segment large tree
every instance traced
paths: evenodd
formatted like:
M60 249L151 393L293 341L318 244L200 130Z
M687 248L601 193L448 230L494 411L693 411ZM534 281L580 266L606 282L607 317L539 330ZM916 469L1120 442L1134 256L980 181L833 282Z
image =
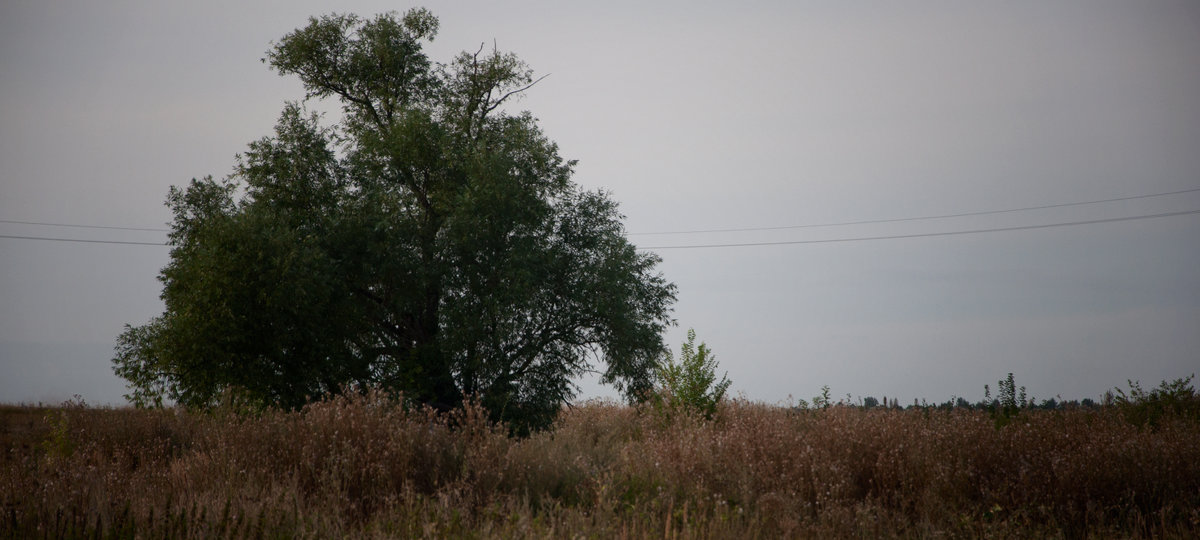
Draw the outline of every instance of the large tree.
M583 190L571 181L574 161L564 161L529 113L511 114L505 106L536 82L518 57L495 50L462 53L444 65L429 61L421 43L434 38L439 22L426 10L366 19L350 15L326 15L283 37L264 58L278 73L298 75L310 98L337 98L345 112L338 123L325 127L299 104L286 105L273 136L251 143L228 180L206 178L172 190L166 202L173 212L170 261L160 274L166 311L143 327L128 327L118 340L114 370L128 380L135 404L161 403L164 397L190 406L206 406L229 391L259 403L291 407L349 386L381 386L443 409L476 395L499 418L525 427L545 425L576 389L573 379L594 369L632 400L648 391L676 289L654 270L659 258L637 251L625 238L616 205L605 193Z

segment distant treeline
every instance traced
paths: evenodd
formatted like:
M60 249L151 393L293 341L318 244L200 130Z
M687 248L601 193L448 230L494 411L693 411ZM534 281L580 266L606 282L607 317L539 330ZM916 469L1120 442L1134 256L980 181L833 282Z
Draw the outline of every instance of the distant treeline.
M1164 381L1156 388L1145 390L1138 381L1128 381L1129 390L1115 388L1106 392L1099 402L1088 397L1081 400L1064 400L1057 397L1039 400L1027 396L1025 386L1017 387L1013 375L1009 373L1006 378L998 381L994 397L990 385L985 385L985 399L974 402L955 396L941 403L931 403L924 399L915 400L911 403L901 404L897 398L867 396L855 400L848 395L835 402L831 399L828 385L822 388L822 394L814 397L811 402L801 399L794 409L827 408L833 406L849 406L871 409L877 408L898 409L978 410L1010 416L1022 410L1087 410L1105 407L1116 407L1127 413L1131 420L1152 421L1165 414L1176 414L1200 418L1200 396L1192 386L1193 375L1169 381Z

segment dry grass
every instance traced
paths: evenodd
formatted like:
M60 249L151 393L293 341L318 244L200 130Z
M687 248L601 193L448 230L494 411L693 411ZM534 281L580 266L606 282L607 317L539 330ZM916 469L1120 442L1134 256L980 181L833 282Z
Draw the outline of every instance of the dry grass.
M802 411L742 402L724 402L716 419L678 418L669 421L619 405L596 403L565 411L553 430L518 440L487 424L484 412L474 408L450 417L403 410L381 393L319 402L298 413L270 412L254 417L159 410L6 407L0 413L5 455L0 462L0 536L11 537L405 537L1151 537L1196 537L1200 532L1200 426L1194 420L1165 418L1154 430L1138 429L1113 410L1026 412L1000 428L985 412L838 408Z

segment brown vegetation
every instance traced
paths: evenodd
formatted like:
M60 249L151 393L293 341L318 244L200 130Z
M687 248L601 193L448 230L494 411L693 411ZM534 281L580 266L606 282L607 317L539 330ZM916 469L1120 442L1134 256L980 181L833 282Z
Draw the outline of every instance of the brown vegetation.
M160 410L6 407L0 413L5 455L0 462L0 536L233 537L882 537L1195 537L1200 527L1200 424L1189 418L1164 418L1152 429L1135 426L1113 409L1024 412L999 426L986 411L836 407L804 411L743 402L724 402L715 418L663 417L612 404L592 403L565 412L552 430L519 440L488 424L482 410L472 409L449 416L405 410L383 395L374 393L316 403L294 413L272 411L252 416Z

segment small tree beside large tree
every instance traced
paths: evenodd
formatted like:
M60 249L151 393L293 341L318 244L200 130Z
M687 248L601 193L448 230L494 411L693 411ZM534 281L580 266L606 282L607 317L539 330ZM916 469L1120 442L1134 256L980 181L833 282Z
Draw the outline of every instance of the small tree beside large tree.
M529 113L510 114L504 107L535 83L530 70L514 55L494 51L464 52L445 65L429 61L421 44L434 38L439 23L427 10L364 19L351 15L326 15L283 37L263 59L282 75L298 75L310 98L337 98L345 111L341 122L325 127L299 104L286 105L272 136L251 143L228 180L195 179L185 188L172 188L166 202L173 212L170 261L160 274L166 311L144 326L128 327L118 340L114 370L128 381L134 404L149 405L169 400L201 408L232 392L253 403L291 408L350 386L379 386L445 410L474 395L498 418L522 429L547 425L563 402L575 396L575 378L594 369L632 401L649 392L676 289L656 271L657 256L638 252L625 238L617 205L603 192L585 191L571 181L574 161L565 161Z

